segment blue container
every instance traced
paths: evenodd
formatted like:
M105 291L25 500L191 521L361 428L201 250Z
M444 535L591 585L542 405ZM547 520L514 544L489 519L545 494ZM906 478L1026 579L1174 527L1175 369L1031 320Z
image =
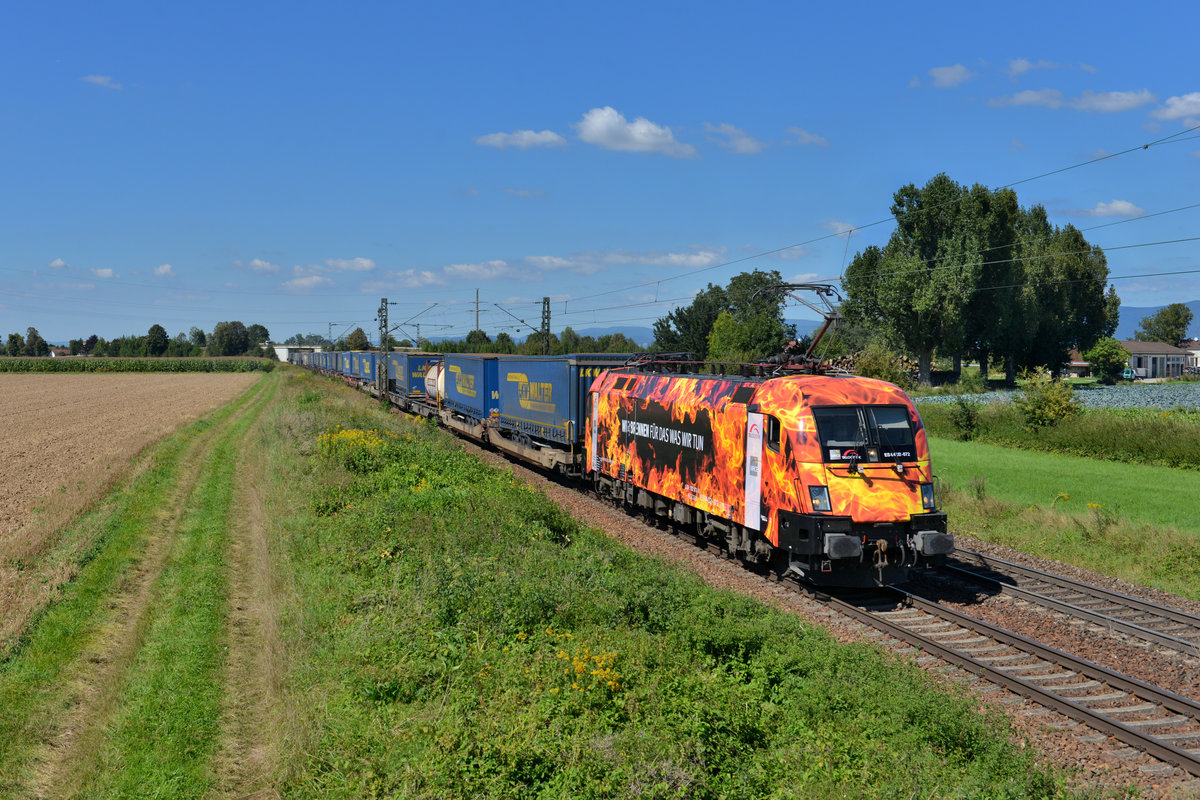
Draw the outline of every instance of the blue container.
M499 414L496 421L499 427L521 432L533 438L565 445L582 445L584 432L588 389L593 381L603 370L621 366L629 357L625 354L574 354L560 357L536 357L516 356L501 358L498 367Z
M443 405L475 420L485 420L499 410L497 383L498 358L492 355L446 354L444 359L445 365L445 396Z
M396 352L387 355L389 390L396 393L407 395L425 394L424 379L429 365L444 358L440 354Z
M361 381L372 382L376 381L376 367L378 354L375 352L356 352L353 356L353 376Z
M430 365L443 359L441 354L413 353L407 354L405 370L406 386L404 391L409 395L424 394L425 390L425 376Z

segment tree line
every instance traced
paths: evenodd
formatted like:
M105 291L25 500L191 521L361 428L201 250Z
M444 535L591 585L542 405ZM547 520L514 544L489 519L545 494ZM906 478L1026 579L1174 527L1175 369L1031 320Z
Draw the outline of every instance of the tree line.
M267 328L259 324L246 325L239 321L218 322L210 333L193 326L187 334L180 332L172 339L163 326L154 323L143 336L125 335L108 340L93 334L87 337L68 341L71 356L143 357L254 356L275 359L276 355L270 345L270 335ZM11 332L0 351L0 355L31 357L50 355L50 347L35 327L29 327L25 335Z
M413 348L426 352L537 355L543 354L543 338L541 332L535 332L519 343L509 333L502 331L493 338L484 331L479 329L470 331L464 338L456 340L450 339L434 342L422 336L416 343L409 339L388 338L388 349ZM574 353L612 353L641 352L644 348L620 332L596 337L581 335L568 326L559 334L549 333L549 351L551 355L564 355ZM357 328L344 337L340 337L332 342L315 335L293 337L285 343L320 345L328 344L333 351L362 351L380 349L371 343L362 328Z
M922 187L908 184L894 193L891 210L897 225L886 245L865 247L849 264L841 283L844 298L838 309L843 319L828 354L834 356L871 350L916 358L920 382L928 384L934 356L946 360L958 371L963 358L975 359L985 368L1000 367L1011 384L1019 370L1048 367L1055 373L1067 363L1072 348L1121 367L1129 355L1112 337L1118 325L1120 301L1109 281L1105 254L1072 225L1052 226L1043 206L1021 207L1013 190L961 185L940 173ZM655 350L691 352L700 361L758 362L782 352L796 332L784 319L785 296L768 288L783 282L779 272L757 270L736 275L726 287L710 283L689 305L675 309L654 323ZM1144 319L1134 338L1179 345L1192 321L1192 312L1177 302ZM805 349L810 341L802 338L792 348Z

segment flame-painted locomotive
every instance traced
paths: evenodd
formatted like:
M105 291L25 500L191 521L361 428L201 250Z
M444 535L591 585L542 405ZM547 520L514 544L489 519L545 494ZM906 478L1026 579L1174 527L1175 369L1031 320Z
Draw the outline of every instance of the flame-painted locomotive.
M912 568L938 564L954 548L944 514L938 510L925 430L909 397L892 383L845 375L805 374L785 366L741 365L736 375L700 374L701 365L639 355L640 363L627 363L627 356L593 354L547 357L410 353L305 353L296 362L360 386L405 411L437 419L448 428L532 464L589 482L599 495L681 526L699 537L725 544L729 552L748 562L818 584L856 586L903 582Z
M747 561L794 573L815 584L864 585L904 581L910 568L938 564L953 548L944 513L938 511L925 431L910 398L896 386L878 380L849 376L809 375L763 378L670 374L621 369L604 372L591 386L586 436L587 472L599 493L668 518L706 538L725 542L730 552Z

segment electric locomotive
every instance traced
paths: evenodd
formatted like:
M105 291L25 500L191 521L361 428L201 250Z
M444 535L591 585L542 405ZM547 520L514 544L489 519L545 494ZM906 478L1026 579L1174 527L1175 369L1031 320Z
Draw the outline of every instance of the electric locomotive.
M939 511L925 432L919 414L903 390L886 382L853 376L801 374L767 378L652 373L629 368L605 372L592 384L586 441L587 471L598 492L688 526L699 536L725 542L729 552L747 561L826 585L874 585L904 581L912 568L939 564L953 548L944 513Z

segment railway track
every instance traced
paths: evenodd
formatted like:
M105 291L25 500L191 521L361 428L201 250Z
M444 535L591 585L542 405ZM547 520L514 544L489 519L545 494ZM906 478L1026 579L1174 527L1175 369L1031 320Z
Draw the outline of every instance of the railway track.
M941 571L957 579L965 580L1025 601L1143 641L1150 642L1193 657L1200 657L1200 618L1182 611L969 550L957 549L954 556L958 563L947 564Z
M1200 704L953 610L928 599L894 587L877 590L815 595L812 589L794 581L784 581L794 589L818 597L834 609L887 634L1113 737L1129 746L1182 769L1195 776L1200 776Z

